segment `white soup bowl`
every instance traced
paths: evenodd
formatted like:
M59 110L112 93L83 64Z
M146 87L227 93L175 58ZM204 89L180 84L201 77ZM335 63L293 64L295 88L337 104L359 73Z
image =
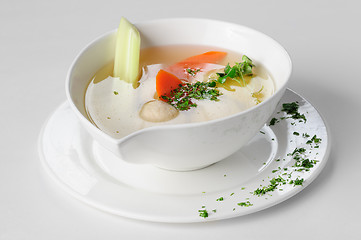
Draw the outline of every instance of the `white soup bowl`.
M244 145L248 143L269 119L275 109L285 90L291 74L291 60L284 48L278 43L266 35L247 27L231 23L205 19L197 19L181 18L179 19L165 19L149 21L135 24L141 35L141 48L168 45L199 45L212 46L227 49L247 55L257 64L264 66L272 77L275 85L275 92L271 97L259 104L245 111L223 118L206 122L159 126L142 129L120 139L114 138L103 132L90 122L84 106L84 94L91 78L98 70L114 59L116 30L109 32L94 40L81 51L72 64L68 73L66 81L66 93L68 101L83 126L98 143L119 157L119 161L125 161L140 164L151 164L166 169L180 171L195 170L217 162L234 153Z

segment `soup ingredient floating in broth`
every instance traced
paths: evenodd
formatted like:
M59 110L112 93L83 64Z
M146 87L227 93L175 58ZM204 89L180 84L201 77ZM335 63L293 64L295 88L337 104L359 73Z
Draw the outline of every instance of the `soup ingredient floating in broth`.
M162 101L156 100L152 100L144 104L139 113L139 116L143 119L150 122L161 122L168 121L176 117L180 113L174 107Z
M177 63L168 67L166 70L172 73L181 79L189 80L190 77L193 77L199 72L206 70L207 65L212 63L214 64L218 63L222 60L227 56L227 52L217 51L210 51L194 56L192 56Z
M140 35L137 29L126 19L123 16L120 21L119 27L117 32L115 54L113 76L130 83L134 84L137 82L139 74L139 69L140 47Z
M225 83L227 79L231 79L237 82L241 85L245 86L246 84L244 77L245 76L249 76L253 75L253 73L252 69L254 66L251 59L249 58L245 55L243 55L242 58L243 62L239 63L235 63L235 64L232 68L228 63L224 70L224 73L218 73L216 74L220 77L216 80L221 84Z

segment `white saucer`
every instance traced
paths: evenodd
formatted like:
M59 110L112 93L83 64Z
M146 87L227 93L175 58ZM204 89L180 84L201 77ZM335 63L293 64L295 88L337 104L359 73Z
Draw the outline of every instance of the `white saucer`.
M51 176L69 193L78 199L94 207L113 214L137 219L160 222L199 222L230 218L248 214L270 207L285 200L299 192L314 180L325 166L329 152L329 138L325 124L321 117L314 107L303 98L292 91L287 90L276 110L272 117L277 118L278 122L272 126L265 125L249 144L225 160L200 170L185 172L177 172L164 170L148 165L137 165L124 162L92 140L82 127L67 103L63 103L50 117L42 130L39 141L39 151L45 166ZM301 167L293 167L295 162L291 155L296 148L305 148L302 158L317 161L309 171L295 171ZM290 118L280 119L288 115L281 111L282 103L290 103L298 101L299 107L299 112L307 117L306 123ZM275 189L260 196L254 194L255 190L263 188L270 189L272 179L281 176L288 183L278 185ZM321 143L305 143L315 135L321 139ZM290 184L296 180L304 179L302 185ZM209 213L206 218L199 215L205 212ZM305 133L309 133L310 137L301 136Z

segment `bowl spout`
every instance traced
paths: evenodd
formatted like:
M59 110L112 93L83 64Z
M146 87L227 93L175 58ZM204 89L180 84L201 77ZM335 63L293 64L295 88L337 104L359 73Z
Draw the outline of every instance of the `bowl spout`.
M121 140L118 145L119 151L119 156L125 161L140 164L150 164L164 169L180 171L185 171L199 169L217 162L227 157L235 152L250 141L268 119L278 101L275 100L271 105L265 105L251 113L238 115L227 119L205 122L201 124L185 124L169 126L163 126L144 129L128 136Z

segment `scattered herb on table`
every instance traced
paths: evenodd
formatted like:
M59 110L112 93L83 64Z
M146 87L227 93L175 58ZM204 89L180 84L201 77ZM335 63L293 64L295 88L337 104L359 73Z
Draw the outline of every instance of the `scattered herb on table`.
M301 135L305 138L311 137L310 136L310 135L306 133L304 133Z
M312 140L309 140L305 143L308 144L315 143L316 145L320 143L321 143L321 141L322 139L316 137L318 136L314 135L311 139Z
M269 126L271 126L276 125L274 124L280 121L276 118L272 118L270 121Z
M277 178L274 178L270 180L270 184L268 186L264 186L260 188L257 188L253 193L253 195L261 196L267 194L265 193L271 192L276 190L279 184L284 184L285 182L285 181L282 177L278 176Z
M295 180L291 180L290 183L290 184L294 184L294 186L299 185L303 185L304 180L302 177L301 179L297 178Z
M207 218L208 217L208 213L206 209L200 209L202 210L198 210L199 214L200 217Z
M282 109L281 111L285 112L289 115L291 115L291 118L294 119L300 119L306 122L306 118L304 114L301 114L298 112L299 106L297 102L294 102L290 103L286 103L282 104Z
M245 201L247 202L241 202L236 204L243 207L249 207L254 205L249 201Z
M281 117L280 120L283 120L287 118L291 118L299 121L302 122L306 123L307 120L304 114L299 113L299 106L298 102L292 102L290 103L284 103L283 102L281 111L285 112L287 115L291 115L288 117ZM279 119L273 117L270 121L269 126L272 126L279 122ZM298 136L299 134L298 132L294 132L293 134ZM291 123L291 125L295 125L295 123ZM278 113L280 113L279 111ZM303 136L305 136L304 134Z

